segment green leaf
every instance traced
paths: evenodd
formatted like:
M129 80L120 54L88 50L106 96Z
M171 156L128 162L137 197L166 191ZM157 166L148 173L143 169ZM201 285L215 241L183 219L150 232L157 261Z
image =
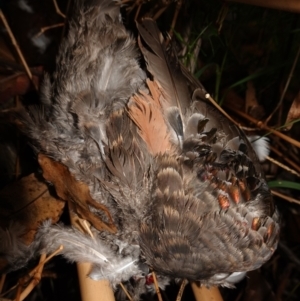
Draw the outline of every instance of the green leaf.
M272 188L288 188L293 189L300 190L300 183L288 181L282 181L278 180L276 181L272 181L268 182L269 187Z

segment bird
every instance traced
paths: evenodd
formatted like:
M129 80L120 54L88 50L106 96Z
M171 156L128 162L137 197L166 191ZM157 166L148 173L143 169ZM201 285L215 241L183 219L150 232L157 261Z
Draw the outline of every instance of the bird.
M38 231L34 247L51 252L61 244L66 246L62 252L65 257L74 261L88 261L94 264L89 276L93 279L109 279L114 287L119 283L141 278L154 270L161 279L185 279L209 286L218 285L232 287L237 276L258 268L272 256L278 244L280 218L263 174L262 167L252 146L244 132L208 102L206 89L186 69L179 61L172 45L167 47L155 22L148 17L137 22L138 38L127 31L122 21L119 4L112 0L95 0L91 1L77 1L67 34L60 47L56 62L56 69L53 75L46 75L41 90L41 105L25 109L19 117L22 129L30 140L36 152L64 165L75 179L86 184L93 200L107 208L117 231L105 231L92 226L94 235L93 239L71 227L45 222ZM108 223L108 216L94 206L89 206L90 213ZM139 293L144 292L139 286Z

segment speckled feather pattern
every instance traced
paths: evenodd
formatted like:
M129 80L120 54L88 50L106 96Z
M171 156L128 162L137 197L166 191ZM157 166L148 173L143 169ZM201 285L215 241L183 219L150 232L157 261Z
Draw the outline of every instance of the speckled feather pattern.
M166 50L161 42L160 34L154 22L148 18L138 25L140 35L139 46L146 62L152 81L146 83L146 71L141 69L139 62L141 55L134 40L122 24L118 7L112 0L100 0L78 5L70 25L69 32L61 46L57 61L57 69L52 77L46 75L42 90L42 108L31 108L23 116L24 129L37 150L66 165L76 178L88 184L93 199L108 206L118 230L117 234L97 232L96 243L90 238L82 244L90 245L116 265L133 262L122 277L118 274L108 277L114 285L131 277L143 277L138 265L147 264L163 278L186 278L190 280L200 280L202 284L231 286L230 274L237 272L244 272L258 268L271 257L277 246L279 227L278 222L279 218L256 155L244 133L204 100L205 90L179 63L174 55ZM106 263L91 260L96 265L92 276L98 280L109 274ZM49 227L60 237L71 237L76 241L76 230ZM160 120L163 135L150 135L146 131L158 130L153 125L154 120ZM74 256L67 248L63 255L71 260L80 261L80 251ZM50 237L45 234L40 236L46 249L52 250L51 241L41 237ZM143 292L139 286L137 294ZM94 214L102 214L92 209ZM78 241L83 236L78 234Z

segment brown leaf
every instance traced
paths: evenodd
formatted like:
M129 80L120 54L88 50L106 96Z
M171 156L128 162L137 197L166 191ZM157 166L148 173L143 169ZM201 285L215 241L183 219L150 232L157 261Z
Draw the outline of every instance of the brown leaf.
M115 225L113 224L111 216L107 207L95 201L91 196L89 191L89 187L84 183L76 180L70 172L66 166L61 163L57 162L46 156L42 154L38 154L38 159L39 163L43 170L43 176L46 180L51 182L55 187L58 196L65 201L71 201L75 206L77 214L81 217L89 221L94 227L100 231L105 229L111 233L115 233L117 229ZM110 223L105 223L98 217L92 213L89 209L89 205L96 209L101 210L109 217Z
M295 120L300 118L300 90L299 92L295 98L291 106L287 116L286 123L287 124ZM290 130L291 129L293 124L291 124L285 127L286 130Z
M0 197L1 201L0 206L0 226L5 227L12 221L16 221L22 225L25 229L25 233L23 239L22 239L25 244L29 244L32 242L37 229L44 220L51 219L53 223L58 221L62 213L65 203L57 199L50 195L47 185L43 182L37 179L34 174L30 174L30 175L5 187L5 188L0 191Z
M29 78L25 73L21 72L19 72L0 81L1 86L0 91L0 103L8 101L8 100L17 95L23 95L30 91L34 90L34 86ZM40 79L38 76L34 75L32 79L35 85L39 86Z
M263 107L259 105L257 100L255 86L254 88L253 82L249 81L247 83L246 97L245 100L245 112L257 119L262 119L262 118L264 115L264 111Z

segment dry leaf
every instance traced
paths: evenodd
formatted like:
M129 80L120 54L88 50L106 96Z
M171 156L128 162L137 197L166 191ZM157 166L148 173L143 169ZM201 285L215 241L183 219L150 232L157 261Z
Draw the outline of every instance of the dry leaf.
M3 103L9 100L13 97L17 95L23 95L32 90L34 90L34 87L31 81L27 75L23 72L18 72L18 73L0 80L0 103ZM33 81L36 86L39 86L40 79L37 75L33 75Z
M111 216L107 207L95 201L91 196L89 191L89 187L84 183L76 180L70 172L66 166L61 163L57 162L46 156L42 154L38 154L38 159L39 163L43 170L43 177L54 185L58 196L62 199L66 201L71 201L75 206L76 213L81 217L85 219L91 223L94 227L100 231L105 229L111 233L115 233L117 229L115 225L113 224ZM95 215L89 210L89 205L96 209L101 210L108 216L110 223L103 222L99 217Z
M286 123L286 124L290 123L295 120L300 118L300 90L299 92L295 98L291 106L287 116ZM285 127L286 130L290 130L292 128L293 124L290 124Z
M65 203L57 199L50 195L47 185L43 182L37 179L34 174L30 174L29 176L25 177L20 180L8 185L0 191L0 197L1 201L0 206L1 209L0 214L0 226L7 227L11 221L15 221L24 227L25 233L22 240L25 244L29 244L32 242L37 229L44 220L51 219L53 223L58 221L62 213Z
M251 116L257 119L262 119L264 115L264 111L263 107L259 105L257 99L256 95L256 91L252 81L248 81L247 84L246 96L245 101L245 112L249 114Z

